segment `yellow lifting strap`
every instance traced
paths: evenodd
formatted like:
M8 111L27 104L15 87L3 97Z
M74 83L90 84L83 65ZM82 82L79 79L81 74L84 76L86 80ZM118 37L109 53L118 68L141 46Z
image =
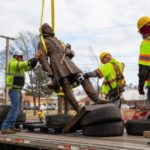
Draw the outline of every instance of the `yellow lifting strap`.
M44 38L42 34L42 25L44 12L44 8L45 0L42 0L42 9L41 14L40 27L40 39L44 48L45 52L46 53L47 53L47 49ZM52 23L52 28L54 32L55 26L55 20L54 7L54 0L51 0L51 15L52 21L51 19Z
M55 30L55 12L54 7L55 9L54 4L54 0L51 0L51 18L52 28L54 32Z

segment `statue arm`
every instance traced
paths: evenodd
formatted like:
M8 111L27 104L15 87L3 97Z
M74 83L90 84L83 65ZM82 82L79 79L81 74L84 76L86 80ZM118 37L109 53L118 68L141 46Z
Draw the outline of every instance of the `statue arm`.
M50 62L48 60L48 56L43 52L39 59L39 63L41 64L43 70L47 72L48 74L48 76L52 77L53 75L53 74L52 70L50 66ZM41 43L40 43L39 42L38 49L41 49L42 51L43 47Z

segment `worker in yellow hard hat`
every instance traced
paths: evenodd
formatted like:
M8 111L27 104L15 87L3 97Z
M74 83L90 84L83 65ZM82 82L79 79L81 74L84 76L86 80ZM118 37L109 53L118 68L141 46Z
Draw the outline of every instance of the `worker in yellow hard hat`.
M112 57L110 53L106 52L102 52L100 55L100 59L102 63L106 63L105 62L103 59L107 57Z
M143 16L145 17L141 17L138 21L137 23L138 33L139 31L142 35L143 34L143 30L149 29L146 27L148 27L150 22L150 18L146 16Z
M120 100L122 93L124 90L125 84L125 80L123 75L124 65L124 64L120 62L113 58L111 54L107 52L102 52L100 55L100 59L102 63L102 65L97 69L91 72L85 73L84 76L86 78L95 77L104 78L103 84L102 85L101 94L104 94L106 99L114 103L119 107L121 106L121 102Z
M139 63L139 71L138 76L139 74L139 79L138 90L140 95L144 95L145 94L144 89L144 85L146 86L148 90L147 94L147 98L150 104L150 17L146 16L143 16L145 17L141 17L137 22L137 24L138 32L142 35L143 41L142 41L140 46Z

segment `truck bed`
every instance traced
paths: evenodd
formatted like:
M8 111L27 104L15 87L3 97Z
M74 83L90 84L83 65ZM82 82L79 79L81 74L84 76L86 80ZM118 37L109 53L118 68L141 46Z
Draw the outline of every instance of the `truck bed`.
M145 138L142 136L129 136L125 132L123 136L111 137L90 137L84 136L80 133L64 134L55 135L51 134L44 134L37 131L38 132L31 133L27 131L24 131L19 133L14 134L4 135L0 134L0 143L4 143L16 145L20 145L30 147L50 149L54 149L73 150L122 150L150 150L150 145L147 144L150 140L149 138Z

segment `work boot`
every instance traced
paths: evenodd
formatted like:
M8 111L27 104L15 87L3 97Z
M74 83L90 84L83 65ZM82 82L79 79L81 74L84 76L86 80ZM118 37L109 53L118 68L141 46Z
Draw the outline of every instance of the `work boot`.
M1 134L15 134L17 132L15 131L10 128L7 129L5 129L1 130Z
M21 132L21 129L18 129L14 127L12 127L10 128L16 132Z

